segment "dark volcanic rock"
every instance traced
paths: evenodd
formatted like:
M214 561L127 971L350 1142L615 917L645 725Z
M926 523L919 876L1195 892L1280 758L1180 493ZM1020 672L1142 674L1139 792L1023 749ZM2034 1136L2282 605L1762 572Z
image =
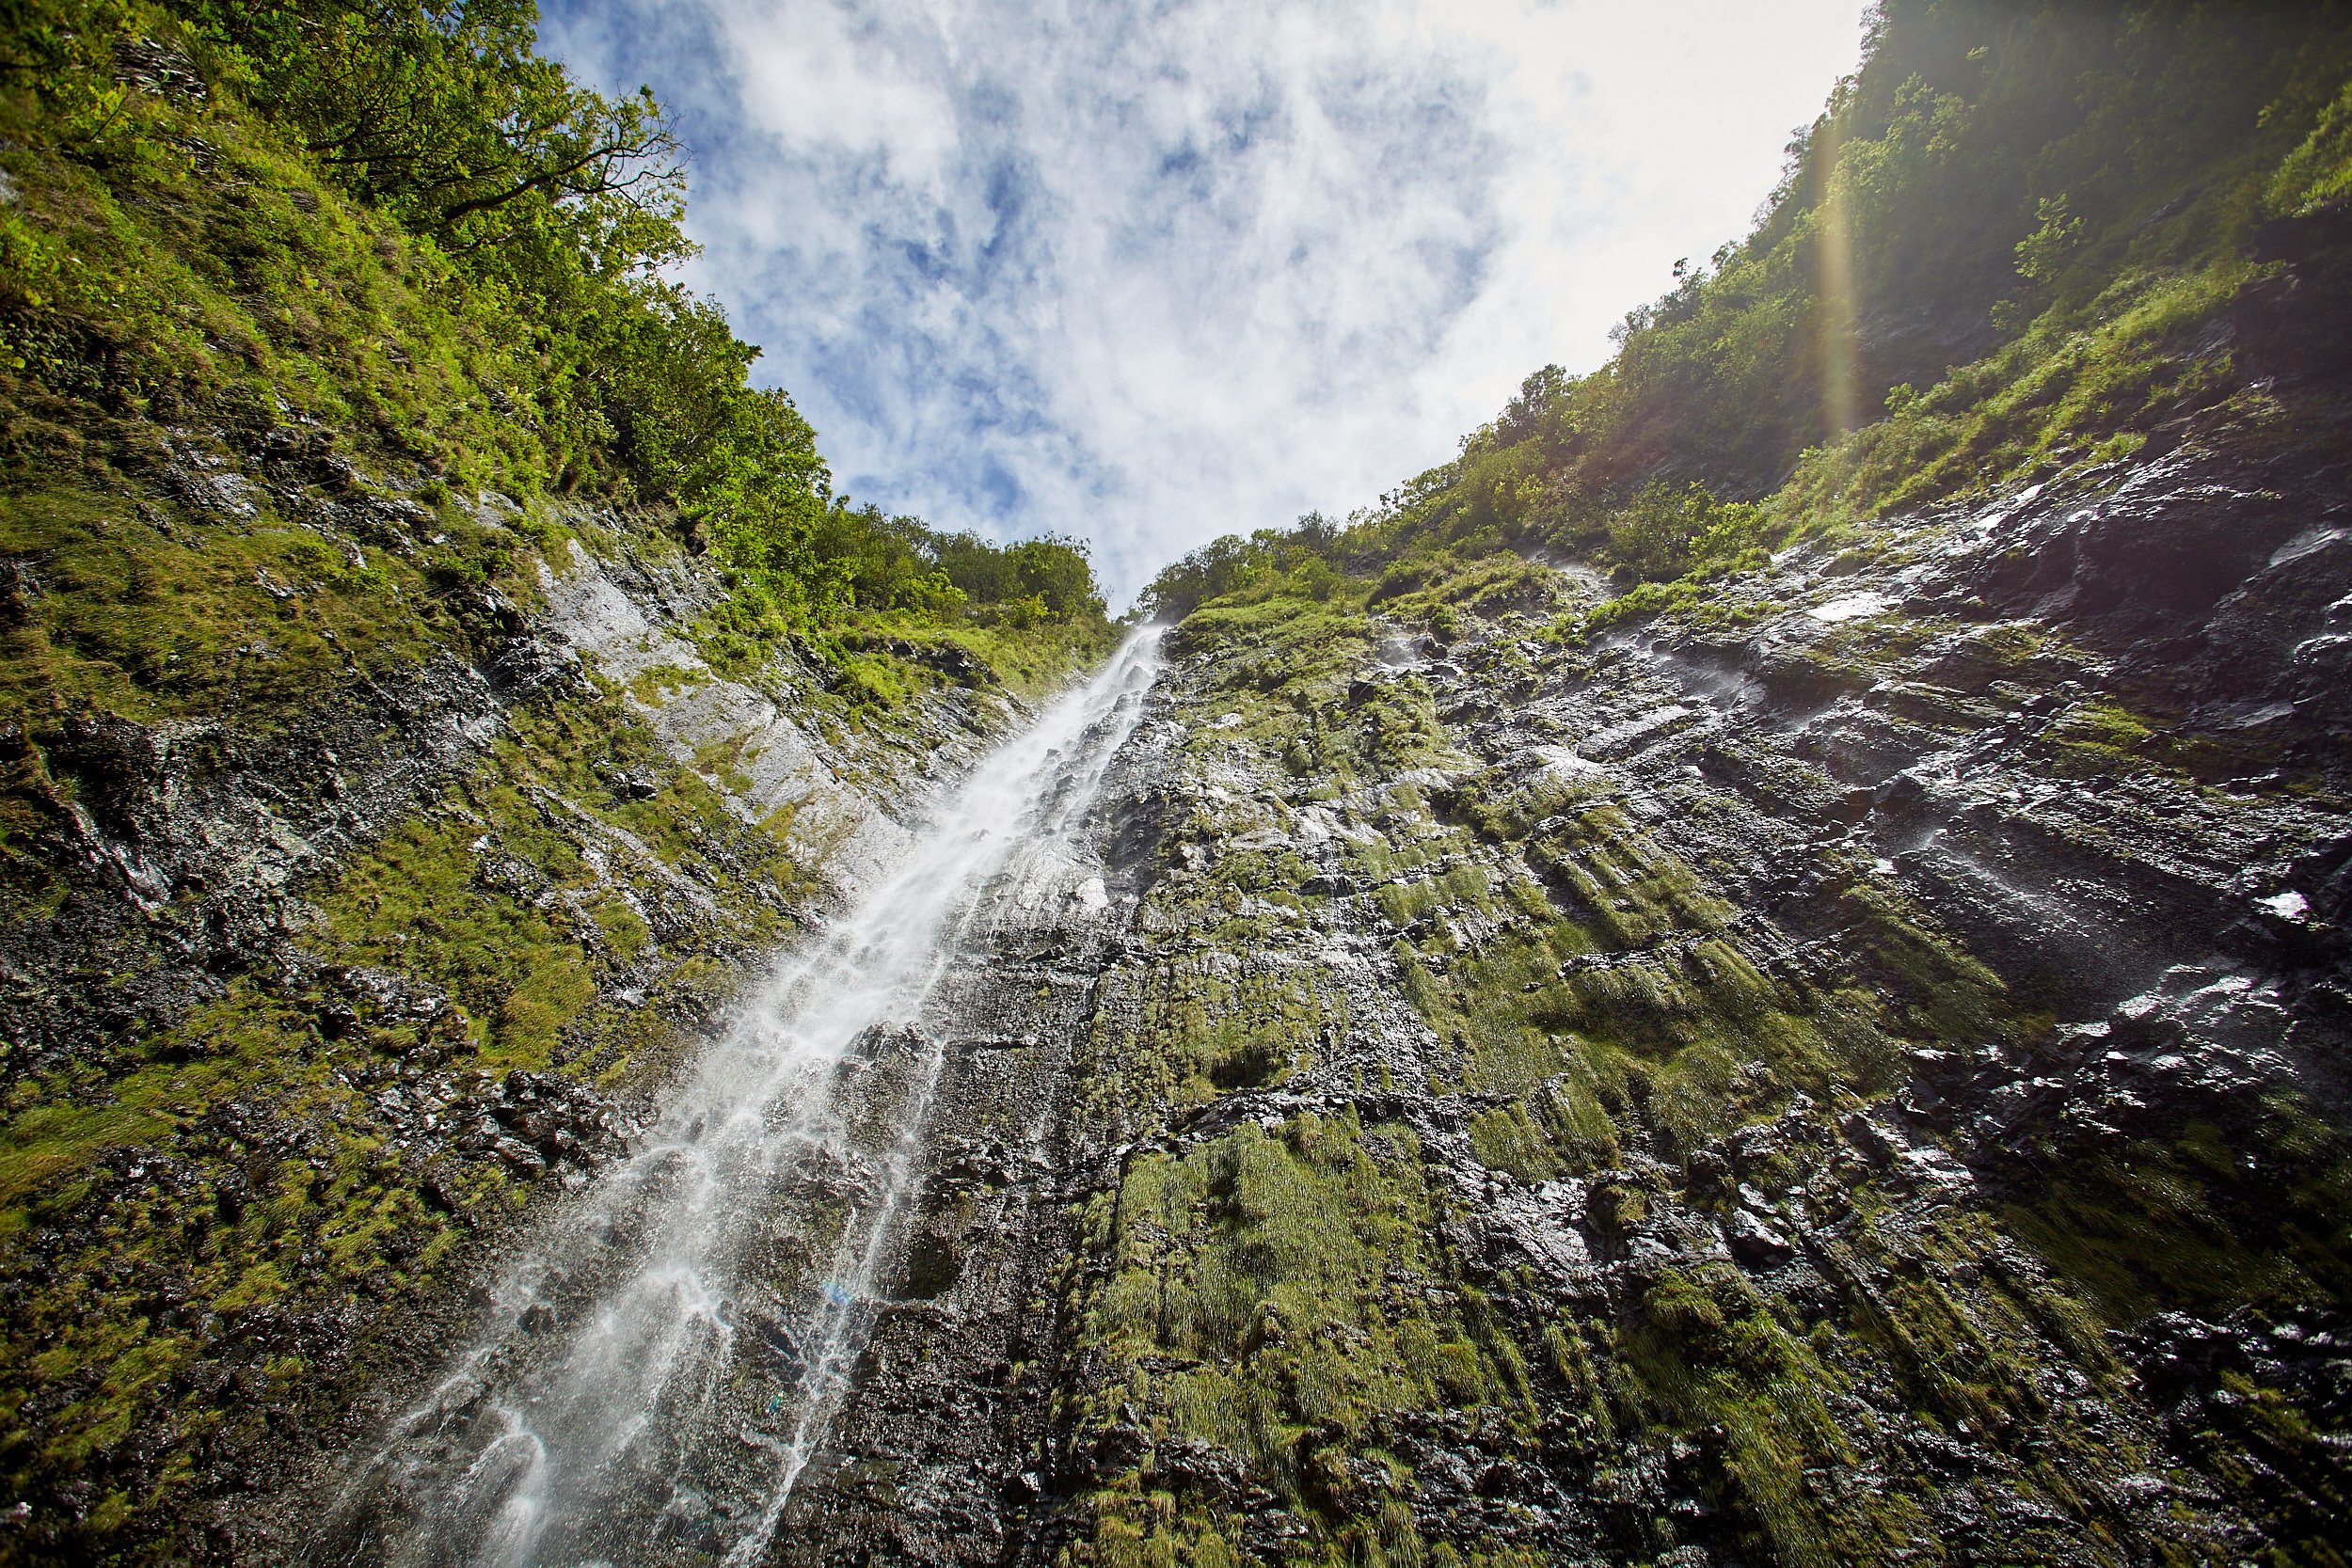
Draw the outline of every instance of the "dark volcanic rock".
M909 1232L907 1289L835 1433L843 1450L795 1502L797 1558L875 1551L924 1560L1038 1560L1158 1523L1261 1561L1351 1536L1579 1561L1745 1562L1782 1529L1856 1560L1932 1537L1979 1560L2132 1561L2318 1537L2345 1491L2345 1371L2312 1181L2344 1157L2345 693L2319 679L2352 576L2336 492L2192 446L2045 490L1889 524L1867 554L1796 556L1723 587L1754 625L1736 636L1658 620L1576 648L1465 615L1443 665L1378 629L1327 652L1293 641L1280 621L1179 642L1169 717L1124 765L1158 809L1113 839L1136 905L1135 935L1070 957L1092 993L1087 1011L1021 1025L1039 1045L1011 1076L944 1095L930 1210ZM2278 1262L2276 1305L2219 1325L2177 1307L2221 1284L2215 1236ZM1326 709L1259 707L1263 661L1331 659ZM1004 1206L993 1139L1066 1200ZM912 1509L888 1515L858 1477L880 1463Z

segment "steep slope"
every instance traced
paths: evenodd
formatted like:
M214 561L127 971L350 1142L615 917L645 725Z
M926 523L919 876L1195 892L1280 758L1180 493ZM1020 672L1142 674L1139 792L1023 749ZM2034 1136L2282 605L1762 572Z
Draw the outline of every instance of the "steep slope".
M1112 779L1104 825L1128 934L1058 947L1051 977L1091 1006L1004 1060L981 1045L936 1116L924 1212L829 1450L810 1466L781 1537L789 1560L1075 1560L2332 1562L2346 1504L2346 941L2352 866L2341 617L2352 573L2343 470L2305 451L2254 461L2192 443L2157 463L2112 463L2031 492L1889 518L1862 545L1799 547L1696 608L1581 641L1553 631L1604 593L1588 573L1502 560L1424 591L1452 632L1302 594L1198 611L1171 638L1164 706Z
M1561 1560L2329 1560L2346 1498L2344 940L2352 866L2339 602L2352 587L2342 477L2188 451L1991 502L1889 520L1858 548L1801 548L1680 616L1566 646L1541 627L1593 597L1589 578L1527 566L1448 584L1454 637L1283 596L1185 623L1165 869L1142 906L1143 950L1110 971L1073 1109L1073 1170L1094 1172L1066 1298L1063 1465L1104 1561L1163 1539L1268 1557L1290 1548Z
M1587 637L1570 634L1609 592L1589 572L1496 557L1391 610L1290 593L1199 610L1169 637L1160 705L1104 783L1104 911L969 953L974 997L925 1128L914 1213L840 1414L787 1504L776 1554L790 1561L2330 1561L2346 1503L2346 941L2352 866L2341 607L2352 585L2344 471L2310 450L2257 456L2192 441L2157 462L2111 462L2048 486L1886 518L1861 543L1800 546L1692 607Z
M1137 839L1138 935L1101 975L1089 1040L1067 1081L1054 1428L1002 1481L1029 1549L1075 1560L2340 1561L2352 1368L2346 1357L2347 695L2345 30L2335 11L1922 4L1891 5L1752 236L1629 322L1619 356L1590 377L1544 372L1460 456L1348 520L1221 541L1164 573L1152 595L1178 626L1158 825ZM897 1449L868 1458L969 1497L953 1458Z
M1138 721L1157 665L1151 638L1139 640L971 772L914 843L852 899L840 920L751 990L622 1159L541 1222L506 1265L463 1354L426 1382L338 1492L322 1560L400 1562L766 1556L806 1461L825 1441L892 1280L941 1285L900 1220L917 1196L925 1126L942 1098L968 1106L973 1056L1018 1065L1038 1032L1057 1026L1052 989L1013 959L1017 950L1080 938L1109 911L1089 844L1096 783Z
M453 261L416 190L318 176L316 82L251 66L262 23L195 8L183 55L129 36L88 68L159 131L230 149L247 198L165 198L153 168L60 138L0 153L53 261L75 201L157 256L167 219L227 255L250 209L348 266L307 319L293 272L189 287L250 325L253 418L175 416L82 349L19 383L9 594L8 1347L7 1557L423 1561L481 1547L653 1562L2336 1562L2352 1501L2346 1047L2352 1032L2352 475L2346 471L2346 40L2336 11L1893 3L1753 236L1629 325L1619 359L1591 378L1543 373L1460 457L1353 520L1220 542L1161 578L1165 668L1146 705L1036 774L1037 856L955 908L908 989L713 1143L752 1149L723 1254L642 1316L613 1308L671 1228L619 1195L709 1165L707 1078L810 1022L775 963L826 964L825 926L953 861L926 824L1026 702L1108 641L1058 546L993 553L835 502L776 404L745 418L777 465L650 466L573 340L507 365L547 325ZM429 463L323 401L333 301L363 284L443 358L414 407L466 435ZM639 1317L698 1336L642 1411L573 1368ZM50 305L5 303L69 346L109 309L100 290ZM652 293L639 370L696 350ZM881 900L893 931L946 912Z
M27 750L56 818L41 835L48 906L8 934L11 1046L24 1069L8 1140L10 1327L28 1376L11 1422L25 1466L21 1519L77 1556L113 1527L103 1489L176 1514L179 1489L232 1496L252 1482L255 1448L307 1446L388 1359L437 1358L436 1334L470 1317L459 1288L480 1248L517 1221L538 1185L561 1186L620 1148L645 1094L771 950L900 850L930 781L954 777L1017 712L1001 693L946 685L879 723L826 734L821 687L780 663L756 687L714 675L670 618L709 578L580 556L548 579L542 606L473 660L447 654L405 681L362 678L289 725L73 716Z
M657 109L589 94L531 53L529 8L58 4L9 8L0 43L0 1560L229 1560L254 1550L252 1501L347 1429L363 1389L438 1364L478 1268L627 1141L652 1093L752 978L898 854L934 795L1113 639L1081 551L947 537L837 497L789 400L749 386L751 349L659 271L683 245ZM573 164L591 132L637 150Z

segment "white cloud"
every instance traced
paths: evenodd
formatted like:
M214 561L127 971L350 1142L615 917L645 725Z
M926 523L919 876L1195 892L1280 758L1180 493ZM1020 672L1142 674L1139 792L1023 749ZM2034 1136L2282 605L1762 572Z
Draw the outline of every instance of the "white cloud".
M1789 128L1809 120L1858 49L1861 0L1694 0L1671 8L1480 0L1257 5L1222 0L1100 8L1037 0L650 1L590 7L548 6L547 41L595 79L626 87L647 78L678 112L696 154L691 230L707 248L691 274L767 351L759 373L793 390L852 490L943 525L1008 535L1049 529L1088 537L1117 593L1130 594L1163 562L1221 532L1281 523L1311 506L1343 511L1446 456L1543 362L1588 370L1606 357L1609 325L1668 284L1670 263L1736 238L1776 177Z
M821 4L798 8L788 17L741 8L714 9L721 42L739 77L738 94L747 126L766 133L787 148L833 148L880 157L894 180L927 183L939 178L957 145L953 105L939 83L905 70L884 46L880 28L849 8Z

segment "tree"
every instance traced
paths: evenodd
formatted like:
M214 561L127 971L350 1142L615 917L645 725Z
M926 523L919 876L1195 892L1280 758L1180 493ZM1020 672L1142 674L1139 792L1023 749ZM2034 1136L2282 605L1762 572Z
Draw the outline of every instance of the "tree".
M405 227L531 293L565 284L566 263L592 273L647 271L683 255L681 148L648 87L616 102L577 84L562 65L535 54L536 6L531 0L202 0L189 8L199 28L242 75L246 97L294 133L326 170L359 198L388 211Z

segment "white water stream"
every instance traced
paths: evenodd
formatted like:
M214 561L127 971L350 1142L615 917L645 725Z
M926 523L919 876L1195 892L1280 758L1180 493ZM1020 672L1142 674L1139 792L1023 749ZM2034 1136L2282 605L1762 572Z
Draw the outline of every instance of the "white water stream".
M824 1438L862 1348L900 1218L915 1198L924 1128L945 1059L939 1022L924 1016L941 979L989 911L1056 897L1093 911L1101 884L1085 884L1084 820L1115 753L1134 729L1158 666L1156 629L1132 638L1100 673L990 756L946 801L897 872L864 894L834 927L789 961L668 1097L633 1153L560 1207L504 1274L487 1326L425 1403L406 1413L348 1488L326 1551L335 1560L480 1566L759 1560L772 1544L795 1483Z

